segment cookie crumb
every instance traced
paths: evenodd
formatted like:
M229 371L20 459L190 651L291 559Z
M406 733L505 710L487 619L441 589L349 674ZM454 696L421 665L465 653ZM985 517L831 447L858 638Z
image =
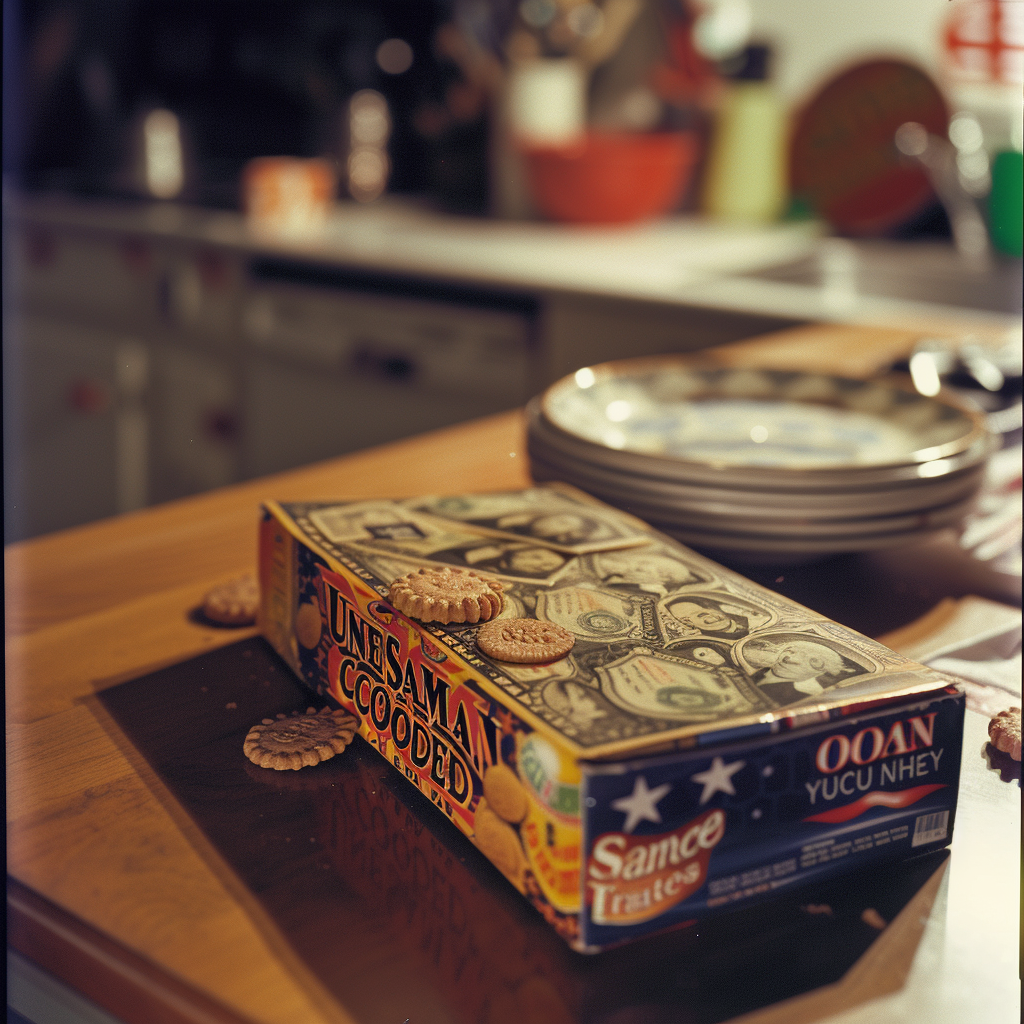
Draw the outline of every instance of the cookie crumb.
M1021 761L1021 707L1013 707L1001 712L991 719L988 727L988 731L991 744L998 750L1008 755L1014 760Z
M887 922L882 917L875 908L866 908L861 915L861 921L873 928L881 931L887 926Z

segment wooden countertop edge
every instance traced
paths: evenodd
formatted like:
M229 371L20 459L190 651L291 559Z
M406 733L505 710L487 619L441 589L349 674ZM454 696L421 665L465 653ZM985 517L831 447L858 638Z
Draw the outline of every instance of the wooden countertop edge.
M8 942L10 947L120 1019L127 1021L144 1021L148 1024L254 1024L250 1020L201 993L16 880L7 876Z

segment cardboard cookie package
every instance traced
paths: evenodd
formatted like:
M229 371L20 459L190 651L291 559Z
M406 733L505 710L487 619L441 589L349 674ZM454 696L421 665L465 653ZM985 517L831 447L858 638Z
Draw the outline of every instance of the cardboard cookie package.
M362 737L460 829L575 949L594 951L853 869L935 851L950 843L956 806L964 712L964 695L948 678L741 577L575 489L556 484L516 492L347 503L265 503L260 524L261 633L308 687L357 715ZM423 566L465 567L503 583L502 618L533 618L558 624L576 636L569 655L544 664L515 664L491 659L476 647L478 625L422 623L396 610L387 599L392 580Z

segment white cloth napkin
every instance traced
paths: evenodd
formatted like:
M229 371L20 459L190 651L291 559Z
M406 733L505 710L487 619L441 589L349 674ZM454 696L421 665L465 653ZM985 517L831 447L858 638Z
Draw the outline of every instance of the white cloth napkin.
M922 636L903 642L894 634L889 646L914 660L954 677L964 685L969 708L990 717L1011 706L1022 706L1022 619L1021 610L977 597L965 597L957 602L951 615L944 618L938 627Z

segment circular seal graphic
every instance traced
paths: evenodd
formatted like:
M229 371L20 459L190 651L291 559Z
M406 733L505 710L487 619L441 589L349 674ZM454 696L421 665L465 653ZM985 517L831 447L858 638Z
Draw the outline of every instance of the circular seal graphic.
M630 623L625 619L605 609L597 609L581 613L576 620L584 633L603 635L619 635L630 628Z

